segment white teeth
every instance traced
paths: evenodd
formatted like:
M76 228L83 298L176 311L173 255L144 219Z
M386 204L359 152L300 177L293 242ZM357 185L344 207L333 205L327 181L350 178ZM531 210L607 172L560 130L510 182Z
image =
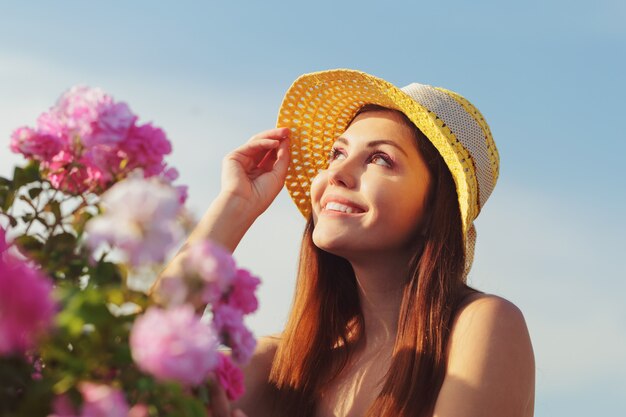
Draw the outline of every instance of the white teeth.
M338 211L350 214L353 213L357 212L357 210L349 206L335 202L330 202L326 204L325 209L327 210Z

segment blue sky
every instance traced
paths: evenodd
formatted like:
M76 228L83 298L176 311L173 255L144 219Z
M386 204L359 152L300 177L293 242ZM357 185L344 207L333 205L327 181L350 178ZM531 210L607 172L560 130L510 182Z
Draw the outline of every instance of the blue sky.
M220 161L224 154L258 131L273 126L283 93L297 76L305 72L342 67L364 70L401 86L414 81L446 87L464 95L478 106L489 122L501 155L501 180L477 221L479 235L476 259L470 280L477 288L509 298L524 311L533 339L537 362L537 416L619 415L626 411L621 396L626 390L626 269L623 265L626 195L620 170L626 149L623 125L626 93L626 3L622 1L528 1L511 4L502 1L428 2L319 1L315 2L188 2L112 1L96 5L78 1L22 2L0 0L0 141L0 175L6 175L20 159L8 151L9 133L19 125L30 125L65 90L76 83L99 86L130 105L143 121L151 120L166 130L175 148L169 161L181 171L181 182L190 185L190 207L199 216L219 190ZM261 309L249 322L257 335L279 332L291 300L296 259L303 222L287 195L282 192L274 205L257 221L236 252L237 261L262 276Z

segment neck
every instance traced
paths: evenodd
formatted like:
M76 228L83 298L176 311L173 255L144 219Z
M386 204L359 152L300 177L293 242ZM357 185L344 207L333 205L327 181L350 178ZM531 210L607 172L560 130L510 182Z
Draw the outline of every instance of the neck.
M409 259L407 255L394 254L378 254L374 256L369 255L349 260L353 268L357 282L362 313L364 320L364 338L361 342L363 348L367 351L392 348L395 342L398 326L398 320Z

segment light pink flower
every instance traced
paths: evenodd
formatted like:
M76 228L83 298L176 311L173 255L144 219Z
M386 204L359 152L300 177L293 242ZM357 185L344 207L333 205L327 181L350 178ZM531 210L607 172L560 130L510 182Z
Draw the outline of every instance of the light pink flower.
M105 209L104 214L93 219L87 223L86 230L88 234L87 243L94 250L103 243L107 243L122 250L133 267L156 262L162 262L168 253L178 241L182 235L182 228L176 219L181 209L178 193L172 186L163 184L156 180L148 180L140 178L129 178L116 184L102 195L102 204Z
M246 364L252 356L256 345L256 341L252 333L246 327L243 321L243 316L242 311L227 304L220 304L213 311L213 318L214 324L223 342L232 349L233 359L240 364Z
M141 404L136 404L129 409L128 417L148 417L149 415L149 409L147 405L143 404L139 403Z
M188 255L183 264L184 273L191 276L199 276L204 282L204 287L201 296L201 301L207 304L212 304L217 303L226 292L232 283L236 271L235 262L231 255L227 250L220 246L207 240L203 240L193 245L188 249Z
M37 119L36 124L37 126L36 131L40 134L54 136L58 137L63 143L66 148L73 146L73 140L72 133L65 124L60 115L54 108L49 111L42 113Z
M106 385L88 382L84 382L79 385L79 390L83 397L84 402L81 410L80 417L128 417L129 407L122 392L116 389Z
M233 363L228 356L222 353L218 353L219 360L215 373L218 382L225 390L229 400L234 401L241 397L245 393L244 376L240 368Z
M0 274L0 355L8 355L16 353L21 353L35 345L36 340L39 335L49 329L57 306L52 299L52 284L51 280L22 260L16 258L6 251L6 245L4 241L4 231L0 228Z
M84 143L88 143L89 139L85 142L86 138L90 138L94 130L94 124L97 120L99 115L99 108L104 104L112 104L112 98L104 93L104 91L98 88L92 88L85 86L74 86L62 95L50 112L56 117L68 136L78 136Z
M202 322L190 305L184 305L166 310L155 307L150 307L145 314L136 319L130 334L130 345L133 359L142 370L154 376L160 380L174 380L186 385L198 385L206 379L208 374L217 364L216 350L218 346L218 339L210 326Z
M157 290L157 296L159 303L168 307L180 306L184 304L188 301L189 293L189 289L185 280L179 277L171 276L164 276L160 281Z
M255 294L256 289L260 283L260 279L250 274L250 272L244 269L238 269L234 279L230 293L229 292L227 303L232 306L240 310L245 314L249 314L257 310L258 306L258 301Z

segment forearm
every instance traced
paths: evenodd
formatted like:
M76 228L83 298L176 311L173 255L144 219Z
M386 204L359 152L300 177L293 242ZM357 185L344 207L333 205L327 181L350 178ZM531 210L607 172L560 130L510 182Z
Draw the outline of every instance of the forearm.
M175 256L161 273L158 278L153 288L157 286L161 277L166 276L177 276L182 274L182 265L186 255L188 247L196 242L203 240L208 239L222 246L232 253L256 218L256 214L250 212L249 206L236 197L231 197L226 195L220 194L211 204L184 244Z

